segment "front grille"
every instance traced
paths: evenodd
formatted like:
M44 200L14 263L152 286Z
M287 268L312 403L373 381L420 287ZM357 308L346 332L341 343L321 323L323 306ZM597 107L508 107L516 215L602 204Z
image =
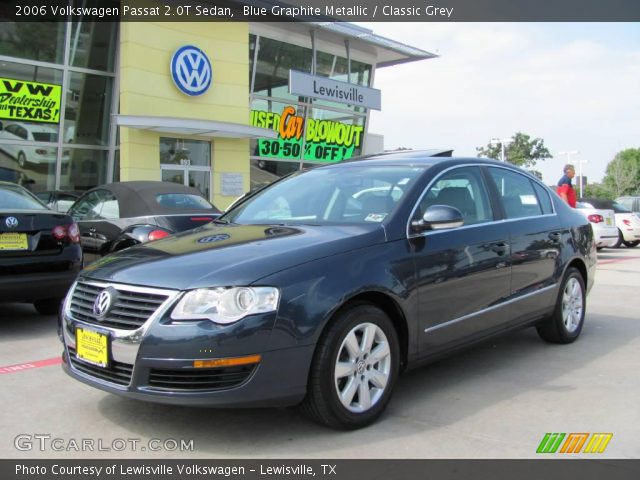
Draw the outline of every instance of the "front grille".
M93 284L78 282L73 292L70 307L71 314L74 319L90 324L126 330L134 330L142 326L147 320L160 306L168 297L168 295L149 293L143 293L136 291L128 290L118 286L113 286L117 291L114 301L106 316L98 321L93 311L93 305L97 296L105 288Z
M101 367L85 363L77 359L75 349L68 347L70 361L73 369L95 378L120 385L125 386L129 386L132 377L133 365L114 361L110 362L108 367Z
M230 388L240 385L247 380L255 368L255 364L251 365L247 365L206 369L188 369L172 370L158 369L154 368L150 370L149 379L149 387L160 390L183 391L209 391Z

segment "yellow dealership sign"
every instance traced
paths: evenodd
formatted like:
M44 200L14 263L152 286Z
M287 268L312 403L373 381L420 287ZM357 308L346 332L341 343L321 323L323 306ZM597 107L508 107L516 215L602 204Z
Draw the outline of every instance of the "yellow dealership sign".
M304 117L297 115L294 106L286 106L281 114L256 110L251 111L251 125L274 130L278 133L278 139L258 139L258 156L284 160L299 160L302 152L305 161L324 163L338 162L352 157L356 148L361 146L364 129L361 125L346 123L330 120L306 119L306 129ZM302 141L304 133L304 153L302 150Z
M0 119L35 122L58 123L60 114L61 90L60 85L26 81L0 77Z

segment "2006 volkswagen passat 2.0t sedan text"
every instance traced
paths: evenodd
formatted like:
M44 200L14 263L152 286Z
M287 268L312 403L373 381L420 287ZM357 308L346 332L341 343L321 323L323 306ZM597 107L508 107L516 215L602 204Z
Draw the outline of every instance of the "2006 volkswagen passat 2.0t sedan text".
M533 176L507 164L479 159L433 158L417 152L384 155L322 167L288 176L244 199L218 220L196 229L108 255L84 270L70 291L63 306L61 332L65 347L63 368L74 378L106 391L138 399L177 404L220 406L299 405L316 420L337 428L358 428L374 421L388 404L399 373L406 367L418 365L464 345L510 329L535 325L543 340L568 344L578 337L584 324L586 295L594 281L596 251L588 219L572 210Z

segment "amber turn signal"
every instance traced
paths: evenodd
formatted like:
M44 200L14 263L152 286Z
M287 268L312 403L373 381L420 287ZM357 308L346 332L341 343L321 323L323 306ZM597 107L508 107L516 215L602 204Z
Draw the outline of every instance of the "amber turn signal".
M196 360L192 363L194 368L205 368L226 367L244 365L258 363L261 361L261 355L257 354L253 355L240 357L225 358L206 360Z

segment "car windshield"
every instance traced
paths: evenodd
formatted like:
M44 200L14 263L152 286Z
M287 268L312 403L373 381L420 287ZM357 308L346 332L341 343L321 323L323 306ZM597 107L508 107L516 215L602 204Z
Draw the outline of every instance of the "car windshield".
M33 132L32 135L33 133L34 140L38 141L49 142L53 142L57 141L57 133L55 132Z
M156 201L161 207L175 209L206 210L216 209L215 207L204 198L193 194L177 193L156 194Z
M233 223L246 224L285 223L306 223L317 224L340 223L380 223L393 212L395 207L424 170L422 167L388 166L363 166L352 165L348 167L332 168L322 168L292 175L262 190L226 214L223 219Z
M612 209L613 209L615 213L632 213L632 211L619 203L614 201L613 203L612 201Z
M18 188L10 187L2 187L0 190L0 210L47 210L47 208L34 197L25 191Z

